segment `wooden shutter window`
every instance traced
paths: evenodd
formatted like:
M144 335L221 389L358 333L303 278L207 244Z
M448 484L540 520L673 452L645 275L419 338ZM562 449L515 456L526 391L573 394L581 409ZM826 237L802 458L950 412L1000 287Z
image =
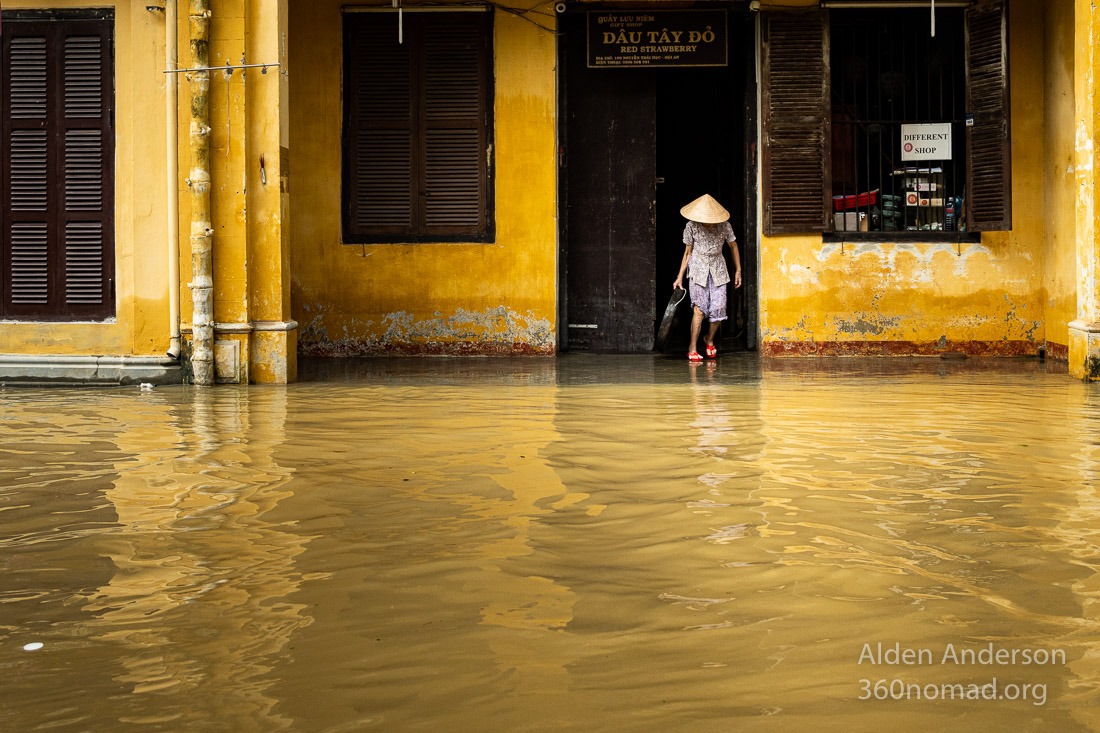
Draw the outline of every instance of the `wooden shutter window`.
M829 89L827 14L817 10L805 12L773 12L764 14L762 107L763 111L763 142L762 159L764 214L764 231L768 234L820 232L828 229L831 194Z
M66 224L64 237L65 245L65 299L67 304L93 307L101 304L103 297L103 274L105 267L104 254L102 244L104 237L102 222L93 221L71 221Z
M17 119L44 119L46 115L46 104L47 88L46 65L47 46L45 38L37 37L24 38L16 37L11 39L6 57L8 69L8 86L10 98L10 116Z
M1011 159L1009 125L1009 97L1007 47L1007 4L1002 0L993 0L967 10L967 110L973 117L973 124L967 128L969 144L967 214L968 228L977 231L1002 231L1011 229Z
M7 145L4 168L8 175L4 205L4 285L0 311L5 317L13 316L13 310L37 311L49 303L49 249L46 217L48 210L48 189L47 134L44 128L47 109L47 39L43 37L12 37L5 50L6 72L3 79L9 100L5 111L4 138ZM14 129L8 118L22 122L32 129Z
M8 168L11 181L10 205L13 212L35 212L46 214L48 207L47 133L43 130L13 130L8 138L10 146Z
M65 38L64 65L64 111L66 118L101 118L103 110L103 80L102 75L103 39L96 36L79 36Z
M113 260L113 196L113 150L107 91L110 85L109 24L100 22L100 33L93 34L75 31L64 38L63 101L65 125L63 151L64 188L62 198L65 221L62 233L64 257L64 300L67 311L75 315L113 316L112 278L108 267Z
M478 21L463 19L448 24L427 26L424 33L423 96L422 106L424 111L423 223L425 232L444 235L481 232L485 215L483 184L485 178L483 108L485 93L482 70L485 65L483 35Z
M42 321L109 318L114 315L113 271L114 255L113 145L112 114L113 97L112 22L108 11L56 12L46 17L22 17L4 22L3 45L4 70L0 80L4 99L2 121L4 180L2 186L3 238L0 256L3 277L0 317Z
M351 15L345 21L347 85L352 102L345 109L345 176L349 176L345 182L345 231L405 235L413 232L413 134L415 125L412 95L413 84L409 45L396 43L396 24L374 23L367 16Z
M397 19L393 13L348 13L344 19L345 67L344 158L344 238L345 242L489 241L492 235L489 177L490 85L489 16L482 13L406 13L402 43L397 43Z
M49 252L46 222L15 222L11 225L9 257L9 274L8 289L5 305L22 306L32 306L34 310L49 303ZM5 315L11 309L5 308Z

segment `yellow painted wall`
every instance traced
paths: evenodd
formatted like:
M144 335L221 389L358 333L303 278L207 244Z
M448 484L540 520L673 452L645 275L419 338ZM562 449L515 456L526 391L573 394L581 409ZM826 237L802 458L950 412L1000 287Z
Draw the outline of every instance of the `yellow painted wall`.
M250 281L249 310L253 324L287 324L274 330L259 329L253 332L250 347L250 378L252 382L284 383L297 379L297 329L290 321L289 176L287 163L289 148L289 76L285 68L287 60L288 0L252 0L249 4L248 32L246 42L247 58L256 63L278 62L282 65L265 73L253 70L249 75L247 99L251 113L248 117L248 138L245 152L246 170L250 171L246 209L248 241L247 258Z
M167 201L165 134L164 13L145 10L145 4L121 0L94 3L96 7L114 7L116 159L115 164L115 270L116 318L104 323L49 323L3 322L0 326L0 353L27 354L162 356L168 348L169 326L168 314ZM84 0L51 0L44 2L4 0L3 9L78 9L90 6Z
M248 163L244 155L247 132L245 117L245 86L255 78L258 83L258 70L239 69L229 72L212 72L209 89L211 120L211 214L214 230L214 315L216 323L249 323L249 310L245 215L245 199L248 183L246 178ZM235 65L246 61L244 3L234 0L212 0L211 5L212 17L210 27L210 66ZM183 211L185 221L191 213L186 206ZM185 84L181 92L187 93Z
M1046 55L1043 32L1044 4L1033 0L1012 0L1010 7L1010 51L1013 194L1013 231L983 234L980 243L825 243L820 236L762 237L760 252L760 308L761 350L773 354L836 350L840 353L933 353L950 350L997 354L1036 353L1046 337L1044 327L1047 315L1059 317L1067 293L1060 277L1044 278L1044 259L1062 263L1058 244L1073 231L1060 227L1049 235L1047 209L1053 198L1061 204L1060 189L1044 175L1044 153L1072 151L1072 126L1057 131L1043 127L1050 117L1061 119L1065 109L1045 107L1046 65L1057 63ZM1043 282L1047 281L1057 306L1048 313ZM1061 93L1068 81L1059 75L1050 91ZM1048 14L1059 20L1060 13L1051 9Z
M302 354L432 353L552 353L555 348L556 308L556 211L555 44L553 34L514 14L498 11L494 13L496 242L489 244L411 244L345 245L341 240L341 8L345 0L317 0L290 6L290 187L291 309L300 326L299 343ZM552 27L555 18L545 5L529 18Z
M1094 3L1087 0L1076 0L1074 20L1075 28L1074 62L1076 70L1074 87L1076 162L1076 268L1077 299L1076 318L1069 326L1069 374L1092 381L1100 380L1100 286L1097 275L1100 250L1097 234L1100 230L1100 208L1097 204L1098 190L1096 175L1096 142L1100 134L1100 107L1097 103L1098 78L1096 72L1100 62L1100 20Z
M1076 318L1076 250L1074 105L1074 0L1049 0L1044 6L1044 70L1045 75L1044 194L1043 213L1046 229L1043 263L1046 335L1049 353L1064 359L1069 341L1068 324Z

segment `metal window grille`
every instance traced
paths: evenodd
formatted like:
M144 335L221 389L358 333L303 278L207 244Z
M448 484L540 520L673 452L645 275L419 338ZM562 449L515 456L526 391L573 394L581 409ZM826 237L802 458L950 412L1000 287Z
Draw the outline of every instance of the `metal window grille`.
M964 11L953 9L939 10L933 35L927 10L878 9L831 11L832 176L834 229L838 231L957 231L965 229L966 144ZM903 124L950 124L950 155L931 159L903 160Z

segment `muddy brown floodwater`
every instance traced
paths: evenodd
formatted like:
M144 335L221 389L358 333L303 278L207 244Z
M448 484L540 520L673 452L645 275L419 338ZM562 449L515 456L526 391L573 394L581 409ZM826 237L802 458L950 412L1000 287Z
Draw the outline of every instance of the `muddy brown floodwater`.
M1100 731L1100 386L1082 383L1037 360L799 360L763 363L736 355L698 366L659 356L572 356L549 359L390 359L305 362L300 382L288 387L0 388L0 731L572 731Z

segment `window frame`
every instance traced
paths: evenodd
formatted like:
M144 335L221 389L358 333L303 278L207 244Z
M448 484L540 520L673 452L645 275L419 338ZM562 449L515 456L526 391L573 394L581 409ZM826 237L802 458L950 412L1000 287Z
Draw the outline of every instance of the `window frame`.
M408 76L401 80L400 68L384 81L389 84L408 85L407 117L360 114L369 61L356 55L358 43L390 33L397 39L397 13L389 8L345 8L343 15L343 106L341 224L344 244L385 243L491 243L495 241L493 83L493 14L486 8L472 9L406 9L401 24L401 50L390 46L389 52L408 53ZM440 74L436 85L428 84L429 54L440 49L427 40L427 36L444 28L452 32L456 23L476 31L475 43L465 51L477 54L476 112L457 113L452 116L429 112L457 91L467 93L469 89L446 85L455 83ZM393 208L381 207L381 215L391 221L373 224L361 220L367 215L365 189L404 168L409 190L400 185L384 192ZM390 159L379 161L379 172L372 180L358 161L371 132L384 131L377 139L400 140L402 131L408 131L407 163L392 147L373 143L375 148ZM476 176L431 178L431 168L448 171L476 171ZM440 139L452 138L459 144L431 146L432 132ZM476 144L459 149L471 130L476 132ZM475 205L461 209L463 197L478 199ZM434 192L441 203L433 212L431 199ZM408 218L401 224L394 223L404 212L407 206Z
M116 317L115 278L115 139L114 118L116 102L114 9L3 11L2 57L0 61L0 127L3 146L0 165L0 319L14 321L45 322L107 321ZM13 115L11 51L13 40L43 36L46 40L43 74L42 116ZM16 152L12 143L17 134L39 131L45 134L44 160L29 148ZM101 37L97 56L89 56L86 47L73 46L72 67L66 67L66 38ZM36 242L25 238L18 253L14 230L21 224L40 228L41 236ZM100 73L89 88L86 60L94 59ZM66 93L72 91L73 114L65 113ZM13 167L24 167L21 183L14 180ZM42 268L33 281L24 279L37 265ZM76 113L90 107L100 107L95 115ZM21 286L16 284L18 261L22 261ZM30 67L24 67L22 83L28 85ZM98 97L87 95L98 84ZM34 94L32 82L23 94ZM37 207L27 199L39 198Z
M845 11L822 9L771 11L762 13L762 160L763 233L773 235L820 232L826 238L886 240L964 241L980 237L980 232L1011 230L1010 108L1009 103L1008 15L1007 0L980 0L965 10L967 112L972 115L973 125L967 125L967 199L983 202L977 216L971 211L966 232L946 231L834 232L832 219L831 72L829 65L829 13ZM811 63L809 53L820 43L822 63ZM792 190L798 194L790 200L776 200ZM975 167L976 150L982 153Z

